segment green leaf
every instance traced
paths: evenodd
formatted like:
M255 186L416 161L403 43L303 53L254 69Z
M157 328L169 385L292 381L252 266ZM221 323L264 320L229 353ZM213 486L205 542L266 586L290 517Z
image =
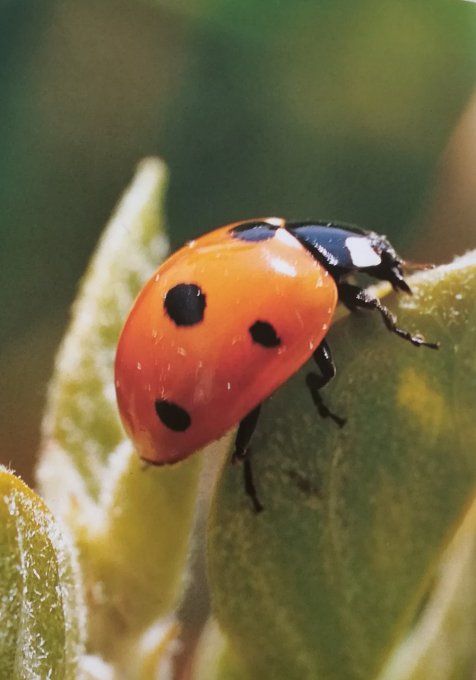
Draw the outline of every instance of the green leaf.
M438 569L437 577L425 606L414 627L396 650L379 680L458 680L473 678L476 667L476 514L476 502L472 507L452 542L444 554Z
M53 457L58 454L58 449L67 455L69 464L74 465L91 500L98 501L102 491L110 455L123 441L123 433L117 413L112 370L117 339L128 311L143 282L153 271L168 252L168 243L163 231L162 207L167 179L165 167L159 160L149 159L140 165L133 183L122 199L100 241L83 280L73 307L71 323L57 357L54 376L50 386L48 405L44 423L45 455ZM43 464L40 469L41 484L47 485L50 471L54 476L54 466L48 471ZM54 490L54 499L59 503L58 492L69 497L60 486Z
M77 677L78 660L82 649L83 617L76 563L69 546L42 500L21 481L5 468L0 465L0 618L0 678L19 680L25 678L62 678L73 680Z
M200 457L195 457L171 467L145 470L124 434L117 412L113 379L113 363L118 335L136 294L167 252L168 244L163 232L163 203L167 172L160 160L150 159L141 163L130 187L126 192L103 235L80 288L72 313L72 320L57 358L44 425L44 443L38 473L41 488L49 503L70 527L78 545L90 610L89 619L91 650L121 663L128 644L159 616L167 615L179 597L195 503Z
M397 312L401 326L420 331L428 338L442 342L439 352L416 348L385 331L380 319L370 313L350 316L335 324L329 335L339 374L325 392L325 401L349 420L342 430L317 417L303 384L306 367L268 401L253 442L253 464L258 490L266 511L257 516L252 513L237 470L226 466L218 490L209 527L209 571L214 611L227 637L232 654L247 668L242 678L353 680L375 679L410 625L446 545L455 532L476 493L476 421L474 417L474 396L476 392L476 256L475 252L449 265L412 277L413 297L388 298L388 305Z

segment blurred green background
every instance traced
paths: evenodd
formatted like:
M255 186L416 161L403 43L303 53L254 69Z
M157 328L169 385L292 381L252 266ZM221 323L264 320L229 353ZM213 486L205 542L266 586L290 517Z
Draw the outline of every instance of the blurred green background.
M156 153L166 160L171 170L168 215L173 245L225 222L256 215L275 214L296 218L327 217L358 223L388 234L406 255L422 248L425 208L431 201L438 161L472 94L476 80L476 5L464 1L270 0L93 1L4 1L0 3L0 304L0 408L1 459L28 477L38 440L38 429L54 352L64 329L76 286L104 224L139 158ZM447 259L460 250L457 239L449 238L431 246L431 257Z

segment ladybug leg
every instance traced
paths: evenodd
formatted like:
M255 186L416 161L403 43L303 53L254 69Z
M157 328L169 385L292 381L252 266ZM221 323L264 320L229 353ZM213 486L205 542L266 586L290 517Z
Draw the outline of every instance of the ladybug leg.
M252 502L255 513L260 513L264 509L258 497L255 487L250 459L246 458L244 461L244 480L245 492L250 498Z
M311 372L306 375L306 384L310 392L311 396L320 416L324 418L331 418L340 428L345 425L346 419L334 414L324 403L320 394L320 390L332 380L336 373L336 369L328 343L324 339L313 355L314 360L320 371L320 375Z
M413 335L408 331L402 329L397 326L397 320L394 314L377 299L368 294L365 290L347 283L343 283L338 286L339 292L339 298L349 310L354 311L359 308L364 309L375 310L379 312L388 330L418 347L423 346L433 349L438 349L439 343L428 342L419 334Z
M261 405L259 405L244 417L241 421L239 425L235 441L235 447L232 459L232 463L245 460L249 454L249 444L256 427L260 413Z
M262 511L263 507L259 500L254 482L250 457L250 451L249 444L256 427L258 421L261 405L259 405L243 418L239 425L235 443L235 448L232 457L232 463L243 461L244 482L245 492L250 497L255 512L258 513Z

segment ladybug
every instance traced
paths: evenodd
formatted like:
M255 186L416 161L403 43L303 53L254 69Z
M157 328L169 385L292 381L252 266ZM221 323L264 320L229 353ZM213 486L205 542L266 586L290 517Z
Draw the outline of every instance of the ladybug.
M238 222L220 228L191 241L165 261L144 287L134 304L120 336L115 363L115 383L120 416L142 460L158 465L176 463L223 435L239 422L232 461L244 460L245 488L258 512L262 507L256 495L247 454L262 402L312 357L320 373L308 373L306 382L319 414L343 426L345 421L330 411L321 400L320 391L334 376L336 371L326 336L339 300L351 310L366 309L378 311L388 329L414 345L435 348L439 346L398 327L394 316L379 300L346 279L356 271L390 282L394 289L412 293L402 274L404 263L384 236L347 225L321 221L293 222L273 217Z

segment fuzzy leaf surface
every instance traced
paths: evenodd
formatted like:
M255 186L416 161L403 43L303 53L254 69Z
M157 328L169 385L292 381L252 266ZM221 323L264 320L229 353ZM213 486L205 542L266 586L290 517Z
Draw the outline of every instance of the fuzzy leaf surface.
M18 478L5 468L0 468L0 677L18 680L25 678L63 678L73 680L77 677L78 662L83 643L82 608L75 559L57 524L41 499Z

